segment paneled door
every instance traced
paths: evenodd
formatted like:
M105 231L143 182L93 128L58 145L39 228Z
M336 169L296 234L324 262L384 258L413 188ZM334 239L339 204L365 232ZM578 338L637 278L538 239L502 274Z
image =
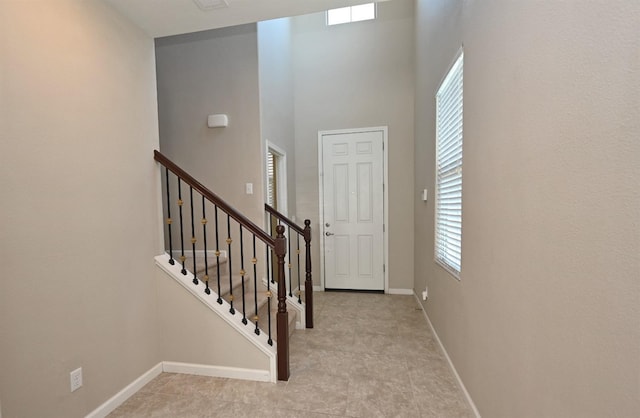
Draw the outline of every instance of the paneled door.
M377 128L368 131L320 132L320 141L322 160L322 201L323 219L322 230L324 246L325 289L384 290L384 173L383 151L385 130Z

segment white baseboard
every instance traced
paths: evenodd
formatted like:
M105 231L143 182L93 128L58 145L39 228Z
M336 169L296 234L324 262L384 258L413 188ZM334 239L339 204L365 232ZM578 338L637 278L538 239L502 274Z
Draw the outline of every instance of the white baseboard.
M388 294L393 295L413 295L414 293L413 289L392 288L389 288L387 292Z
M322 286L314 285L313 288L314 292L324 292L324 288Z
M427 314L417 294L413 293L418 303L421 307L425 318L438 343L439 346L444 354L447 361L455 377L457 382L463 393L476 418L482 418L474 402L466 388L445 348Z
M271 382L270 374L268 370L249 369L229 367L195 364L176 362L171 362L165 361L163 364L163 372L176 373L215 377L238 379L265 382Z
M159 363L127 386L86 416L85 418L104 418L132 396L148 383L163 372L187 374L205 376L238 379L265 382L271 382L270 372L267 370L258 370L218 366L194 364L165 361Z
M108 400L86 416L85 418L104 418L133 395L144 386L160 374L163 370L163 363L160 362L135 380Z

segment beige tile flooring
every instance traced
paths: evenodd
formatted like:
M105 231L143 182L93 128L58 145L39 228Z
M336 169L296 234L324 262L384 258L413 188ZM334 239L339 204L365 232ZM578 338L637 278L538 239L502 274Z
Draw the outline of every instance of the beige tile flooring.
M414 297L359 293L316 292L314 296L315 306L315 328L311 330L297 330L292 337L290 348L290 381L276 384L166 373L161 374L113 412L109 417L303 417L307 418L348 417L404 417L473 418L472 413Z

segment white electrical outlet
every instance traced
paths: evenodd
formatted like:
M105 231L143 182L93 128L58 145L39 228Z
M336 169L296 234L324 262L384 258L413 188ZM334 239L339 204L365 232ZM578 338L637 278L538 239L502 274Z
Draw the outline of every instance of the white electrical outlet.
M70 373L70 386L71 392L73 392L80 388L83 384L82 372L82 368L78 368Z
M253 193L253 183L246 183L245 187L245 191L247 195L252 195Z
M428 296L428 290L427 286L423 292L422 291L422 296L423 300L427 300Z

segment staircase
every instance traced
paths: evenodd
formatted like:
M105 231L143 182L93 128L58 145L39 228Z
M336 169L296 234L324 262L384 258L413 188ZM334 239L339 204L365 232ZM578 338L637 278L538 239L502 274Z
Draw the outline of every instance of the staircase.
M306 220L304 229L265 204L265 211L277 226L267 233L200 183L185 171L156 150L153 158L163 166L163 208L166 220L165 239L167 255L155 258L165 270L247 338L255 339L256 346L261 346L263 351L272 353L276 348L277 380L289 380L289 337L295 328L313 328L313 305L310 244L311 238L310 220ZM302 288L301 243L304 243L305 275L304 292Z
M247 275L243 276L237 274L232 276L231 285L229 280L221 280L220 293L214 285L214 292L220 295L220 298L230 304L232 298L236 302L235 305L236 314L242 315L247 318L247 323L256 314L248 309L250 305L247 301L252 301L257 300L256 306L258 307L257 318L275 318L277 313L277 305L269 303L268 291L269 292L275 289L274 283L267 286L267 280L256 280L257 286L257 290L253 286L254 282L251 277ZM207 266L212 267L220 266L220 275L225 278L229 277L227 254L222 254L219 258L211 254L207 256ZM296 328L302 328L297 324L299 316L296 309L288 310L288 322L289 336L292 335ZM196 271L195 277L203 277L206 275L204 259L202 259L194 265L199 266ZM242 295L242 289L243 285L245 289L245 304L238 303L237 295ZM186 256L185 263L186 266L193 266L193 256ZM277 342L277 335L273 335L273 340ZM291 306L292 302L287 300L288 306ZM262 332L269 332L263 329ZM246 309L242 308L246 305Z

